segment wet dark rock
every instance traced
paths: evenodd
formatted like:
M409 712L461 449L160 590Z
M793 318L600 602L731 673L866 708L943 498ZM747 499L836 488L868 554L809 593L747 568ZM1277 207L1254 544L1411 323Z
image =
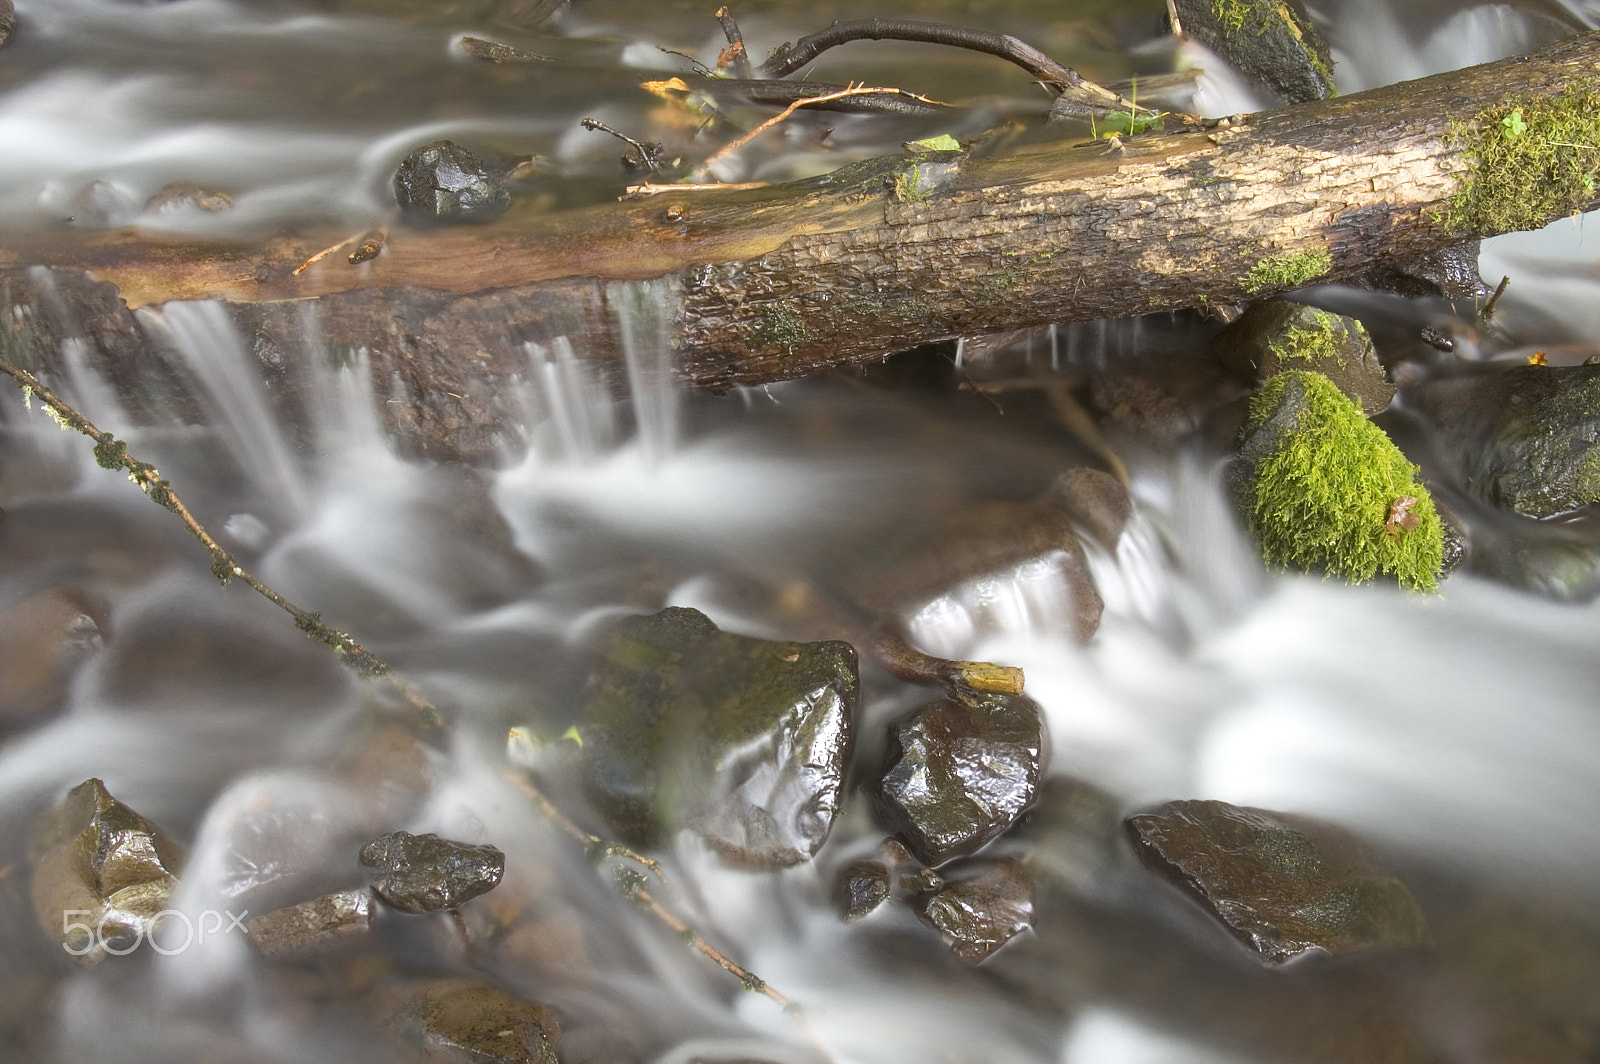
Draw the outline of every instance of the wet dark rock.
M914 898L913 907L921 919L939 931L945 943L959 959L969 964L980 963L1021 932L1032 927L1034 920L1034 881L1031 872L1019 861L1008 858L993 862L979 862L962 868L938 889Z
M465 979L446 979L420 986L388 991L382 1004L391 1037L396 1044L422 1060L470 1064L558 1064L560 1026L553 1008L517 999L492 986Z
M847 923L854 923L869 915L892 895L892 872L883 862L875 860L853 862L841 871L836 886L835 898Z
M1162 443L1174 443L1192 433L1197 427L1196 417L1186 404L1145 378L1136 375L1108 373L1096 375L1090 382L1089 401L1102 416L1102 424L1107 430Z
M1060 510L1075 528L1103 549L1113 552L1132 513L1132 503L1126 487L1114 475L1099 469L1080 466L1067 470L1058 477L1046 495L1044 503Z
M1098 896L1117 887L1116 873L1125 856L1122 825L1124 808L1118 797L1086 781L1054 776L1041 786L1038 799L1003 842L1007 851L1027 853L1030 867L1041 882L1049 881L1078 896Z
M145 211L153 213L171 213L190 207L208 213L218 213L230 209L234 203L232 197L226 192L201 186L191 181L174 181L164 186L151 195L145 205Z
M245 929L249 943L266 957L283 958L315 954L364 937L370 929L371 899L368 892L363 889L338 892L253 917L246 922Z
M1023 696L990 695L970 705L947 699L926 705L892 727L890 763L877 786L876 805L880 820L900 837L919 860L934 866L974 852L1006 831L1034 801L1048 758L1047 735L1038 705Z
M460 843L431 834L414 835L399 831L382 835L362 848L359 861L372 879L373 889L388 905L403 912L419 914L452 909L494 888L500 882L505 870L505 855L494 846Z
M1126 821L1130 837L1142 861L1192 894L1233 934L1268 961L1282 963L1313 950L1342 954L1379 947L1408 947L1421 943L1426 933L1421 913L1407 887L1388 873L1364 845L1347 831L1315 820L1208 800L1171 802L1158 813L1134 815Z
M601 660L589 680L583 698L584 771L591 797L617 833L636 845L657 845L672 831L688 827L702 836L732 864L757 868L786 867L810 858L825 841L840 803L843 780L852 747L858 698L857 659L854 649L843 642L792 643L767 641L723 633L698 610L672 607L650 616L626 618L604 636Z
M102 627L93 614L103 615L103 607L75 589L54 586L0 608L0 727L32 721L59 708L65 699L69 680L80 666L103 647Z
M480 223L492 220L510 207L511 197L502 185L492 177L477 155L446 139L413 150L401 163L394 179L396 198L408 221L432 224Z
M1600 502L1600 365L1556 366L1525 365L1488 372L1473 372L1425 381L1407 391L1407 407L1436 430L1436 454L1450 477L1468 491L1495 505L1532 517L1544 518Z
M1087 642L1097 629L1104 606L1089 572L1086 556L1067 515L1048 501L1041 503L997 503L966 509L931 531L921 534L891 561L879 563L855 575L849 591L868 612L883 617L909 617L940 598L959 591L965 583L981 581L1031 563L1050 562L1058 573L1063 594L1070 600L1072 634L1080 642Z
M1174 0L1184 33L1212 49L1250 78L1278 93L1287 103L1302 103L1337 95L1332 76L1333 63L1326 40L1299 0Z
M72 789L61 803L44 813L35 824L30 852L32 870L31 895L36 917L47 935L61 943L66 952L86 964L97 964L109 954L131 953L151 932L155 916L165 909L177 887L184 857L182 848L163 831L109 794L100 779L90 779Z
M1215 337L1211 348L1220 362L1256 383L1287 369L1311 370L1329 378L1342 392L1357 402L1368 417L1386 408L1396 393L1361 322L1305 305L1279 300L1268 300L1253 305L1245 314Z
M1490 290L1483 280L1479 271L1480 241L1472 240L1390 264L1368 273L1362 280L1363 286L1391 292L1409 298L1479 299L1488 295Z

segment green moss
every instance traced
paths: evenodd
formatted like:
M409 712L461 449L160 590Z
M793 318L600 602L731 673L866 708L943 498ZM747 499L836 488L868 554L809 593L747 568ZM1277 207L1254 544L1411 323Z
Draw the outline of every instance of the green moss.
M1436 589L1443 558L1443 525L1427 491L1417 480L1417 469L1376 425L1325 376L1295 369L1273 376L1252 401L1247 431L1263 424L1282 403L1286 389L1296 383L1304 390L1305 407L1277 450L1258 463L1249 487L1248 522L1269 565L1324 572L1354 582L1368 581L1380 572L1391 575L1411 591ZM1408 530L1390 521L1392 506L1406 497L1416 500L1409 510L1417 524Z
M795 312L787 303L773 302L764 308L759 322L751 333L751 343L753 347L782 347L786 353L792 353L795 345L803 343L811 338L813 331Z
M1248 0L1212 0L1212 11L1218 22L1230 33L1237 33L1242 30L1249 18L1251 8Z
M1347 361L1338 341L1342 330L1337 316L1317 309L1309 315L1311 323L1293 325L1267 347L1279 362L1332 363L1343 367Z
M1595 198L1600 169L1600 81L1589 79L1574 83L1562 94L1527 98L1515 95L1463 122L1452 122L1449 134L1470 161L1445 215L1449 226L1464 232L1492 233L1539 228L1563 214L1576 214Z
M1332 266L1330 253L1324 248L1282 256L1262 258L1255 263L1241 281L1241 285L1246 292L1254 294L1265 289L1286 290L1302 286L1328 272Z

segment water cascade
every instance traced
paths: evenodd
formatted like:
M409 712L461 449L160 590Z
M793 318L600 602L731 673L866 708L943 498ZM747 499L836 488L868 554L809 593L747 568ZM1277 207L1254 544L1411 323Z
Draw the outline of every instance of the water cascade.
M838 876L884 839L861 784L886 754L888 725L933 696L862 655L856 758L834 830L815 858L773 871L737 869L687 829L654 848L670 884L656 893L688 927L794 1004L793 1015L714 965L627 894L634 864L572 841L526 788L535 777L579 824L599 825L590 797L564 773L590 725L577 710L594 638L622 617L693 606L726 631L782 641L845 637L853 590L888 545L965 509L1041 498L1064 469L1105 463L1105 441L1077 432L1052 396L1140 364L1184 374L1218 326L1188 315L1059 325L1003 345L980 339L885 365L710 396L674 386L668 285L612 282L605 298L622 351L612 380L561 330L517 342L499 454L474 465L403 453L384 434L384 405L407 403L404 381L372 373L375 352L325 343L315 303L297 307L298 361L266 366L219 302L173 302L136 313L168 382L138 402L90 368L85 321L50 384L154 465L238 561L382 658L444 713L423 724L390 689L355 676L238 581L220 588L190 535L0 381L0 1058L391 1062L398 1000L422 982L467 978L560 1016L560 1061L1121 1064L1168 1061L1591 1061L1600 1042L1600 714L1600 606L1466 570L1429 596L1266 570L1227 498L1221 442L1198 431L1169 446L1108 435L1133 505L1121 538L1083 551L1104 609L1092 640L1073 639L1072 555L1062 550L946 586L903 617L906 638L930 654L1020 666L1048 730L1050 806L984 853L1021 859L1038 882L1035 925L980 965L966 966L902 903L847 925L833 898ZM647 127L637 82L675 69L666 48L714 56L722 37L705 9L574 0L547 46L557 61L516 77L481 77L454 48L508 4L383 5L222 0L16 0L19 33L0 53L0 227L141 225L171 235L262 239L295 222L386 225L391 169L409 146L444 137L538 144L553 206L617 193L616 141L576 130L588 114L624 130ZM1414 894L1429 930L1421 948L1267 966L1132 854L1120 821L1176 799L1211 799L1329 821L1361 838ZM90 777L188 849L165 928L131 954L82 968L41 930L30 894L38 816ZM217 914L256 915L361 884L361 845L396 829L494 846L506 855L503 881L451 915L406 916L374 902L368 939L319 961L269 960ZM1318 6L1346 91L1503 56L1600 23L1593 3L1333 0ZM1486 245L1485 276L1514 275L1494 334L1461 341L1480 360L1581 362L1596 346L1600 248L1592 216ZM1016 4L994 26L1061 50L1108 80L1174 63L1153 2L1119 13L1087 1L1043 14ZM892 45L857 68L830 54L817 77L926 86L1009 115L1033 89L1026 79ZM864 118L840 116L828 135L797 122L762 166L828 169L873 138ZM1305 296L1409 337L1449 308L1332 289ZM760 2L738 12L755 48L816 29L806 14ZM1186 61L1208 63L1195 104L1223 114L1253 107L1235 76L1185 45ZM144 206L176 179L232 189L232 210ZM1581 520L1557 519L1547 534L1591 560L1598 540Z

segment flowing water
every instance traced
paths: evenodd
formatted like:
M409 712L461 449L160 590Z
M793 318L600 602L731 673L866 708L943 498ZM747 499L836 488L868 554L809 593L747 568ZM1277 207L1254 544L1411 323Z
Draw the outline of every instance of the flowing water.
M571 721L584 637L607 618L673 604L699 607L730 631L809 638L795 590L836 588L884 539L970 502L1031 498L1092 452L1030 393L974 390L989 354L936 352L901 372L850 373L709 397L674 392L661 293L648 283L615 288L631 396L618 401L562 335L528 343L504 460L482 470L396 458L378 424L383 392L363 359L316 352L316 309L303 310L312 408L303 426L278 423L250 343L213 304L173 304L138 315L193 399L191 417L154 419L131 410L68 341L58 388L160 469L228 548L278 590L348 630L437 701L450 723L421 753L394 738L403 714L242 586L218 587L192 538L17 395L0 395L0 605L6 706L0 768L0 1058L59 1061L383 1061L394 1057L375 1030L368 994L394 974L471 974L558 1010L566 1061L995 1061L1132 1064L1178 1061L1580 1061L1600 1059L1600 614L1462 573L1435 598L1264 572L1225 501L1215 445L1127 448L1136 514L1116 553L1091 558L1106 617L1088 646L1072 643L1048 562L950 592L907 622L927 651L1021 665L1049 721L1053 777L1091 784L1114 815L1200 796L1329 818L1374 844L1419 897L1432 937L1422 952L1266 970L1133 861L1115 835L1054 837L1033 854L1045 877L1037 929L970 970L902 909L847 927L828 901L834 873L882 837L857 793L816 861L778 874L730 871L686 835L665 853L675 910L801 1007L805 1027L713 966L620 897L516 785L504 739L513 725L553 737ZM410 146L445 135L541 161L553 205L616 194L618 143L576 127L586 114L635 131L653 120L637 81L684 69L661 45L710 59L722 41L708 8L579 0L547 38L493 29L495 5L17 0L19 33L0 54L0 227L111 225L258 236L288 224L382 222L391 168ZM468 921L384 921L370 954L317 967L265 963L235 933L77 970L37 928L27 897L27 825L90 775L191 847L179 909L192 914L258 904L275 844L300 855L285 901L346 885L359 841L395 827L493 843L508 853L507 880ZM1487 5L1346 0L1322 5L1346 90L1524 51L1600 18L1587 0ZM1227 114L1254 105L1215 60L1159 39L1159 2L1008 8L929 3L922 13L1011 31L1105 80L1202 63L1196 106ZM1580 360L1600 333L1600 243L1591 217L1486 246L1485 275L1514 274L1499 338L1485 338L1477 358L1562 345ZM820 61L815 77L905 85L978 102L958 134L1039 104L1025 77L960 57L942 67L914 48L854 46ZM1214 327L1167 319L1044 330L1007 356L1077 383L1139 359L1183 363ZM800 121L733 177L815 172L905 139L859 119L836 119L833 138ZM753 4L740 14L755 53L840 17L886 13L829 5L805 12ZM860 764L882 749L884 725L924 696L866 665ZM515 40L556 63L483 69L450 52L464 32ZM1440 311L1331 290L1317 295L1395 333ZM150 194L176 179L229 189L231 211L147 208ZM57 683L31 677L45 658L68 663Z

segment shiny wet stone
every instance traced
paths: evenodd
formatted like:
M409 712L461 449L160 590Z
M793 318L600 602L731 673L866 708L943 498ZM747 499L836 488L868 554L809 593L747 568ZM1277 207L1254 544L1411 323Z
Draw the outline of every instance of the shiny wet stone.
M167 834L111 795L100 779L88 779L35 822L31 858L32 871L31 894L36 917L47 935L60 942L65 952L85 964L98 964L107 956L132 953L151 935L157 916L169 906L185 856L181 847Z
M682 827L694 830L732 864L754 868L786 867L811 858L826 839L837 811L853 741L858 692L855 649L843 642L774 642L723 633L699 611L674 607L650 616L628 618L614 625L601 642L601 657L583 696L584 769L590 796L617 834L635 845L658 845Z
M970 964L978 964L1023 931L1034 926L1034 878L1023 863L1009 858L993 862L976 862L960 869L938 889L913 899L912 906L922 920L939 931L944 942L959 959Z
M396 198L407 221L431 224L480 223L492 220L510 207L511 197L505 188L491 176L478 156L454 142L443 140L420 147L406 156L399 166L394 181Z
M245 927L248 940L262 955L276 958L302 956L317 953L346 942L360 940L370 931L371 899L366 890L349 890L327 895L260 915L247 921Z
M360 862L371 878L373 889L388 905L403 912L419 914L452 909L498 886L505 870L505 855L493 846L467 844L444 839L434 834L413 835L405 832L391 832L371 841L360 851Z
M1234 935L1267 960L1279 964L1316 949L1339 955L1379 947L1408 947L1422 942L1426 932L1421 912L1406 886L1387 872L1364 844L1342 829L1315 820L1208 800L1171 802L1159 812L1134 816L1126 821L1128 833L1142 861L1189 892Z
M390 1035L395 1042L409 1050L411 1059L479 1064L557 1064L560 1027L555 1011L548 1006L515 998L492 986L465 979L448 979L388 992L384 997Z
M891 762L877 785L876 805L880 821L901 838L918 860L932 866L975 852L1007 830L1035 800L1048 759L1047 735L1038 706L1026 697L994 695L967 704L947 698L924 706L891 728Z

